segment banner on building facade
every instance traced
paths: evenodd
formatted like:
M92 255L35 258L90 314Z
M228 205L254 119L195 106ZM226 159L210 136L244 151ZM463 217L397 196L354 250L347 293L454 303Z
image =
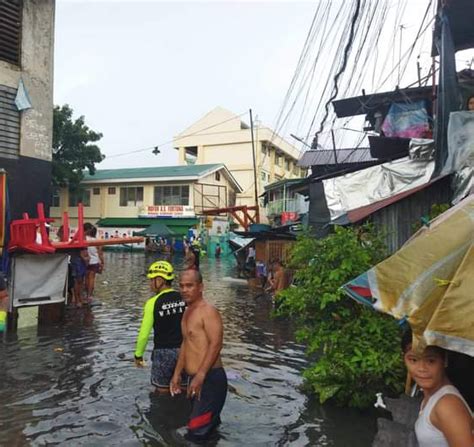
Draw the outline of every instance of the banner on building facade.
M176 205L155 205L144 207L141 211L139 217L195 217L194 209L192 206Z

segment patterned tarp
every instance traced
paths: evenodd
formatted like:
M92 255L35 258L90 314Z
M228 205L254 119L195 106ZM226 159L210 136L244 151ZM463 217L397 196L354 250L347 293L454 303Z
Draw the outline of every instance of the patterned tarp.
M423 228L416 234L396 253L354 280L345 285L344 289L348 295L362 303L367 304L398 319L407 319L413 331L415 348L422 348L427 345L436 345L455 351L474 356L474 197L473 194L431 222L429 228Z

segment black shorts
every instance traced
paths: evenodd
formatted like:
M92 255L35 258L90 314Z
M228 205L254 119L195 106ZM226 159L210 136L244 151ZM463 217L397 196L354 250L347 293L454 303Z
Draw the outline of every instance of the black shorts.
M154 349L152 353L151 383L153 386L161 388L168 388L176 366L179 354L179 348L162 348L158 349ZM187 382L187 377L182 376L182 387L186 386Z
M188 435L190 439L202 440L206 439L220 422L220 414L224 405L227 393L227 378L224 369L221 367L212 369L208 372L204 381L201 391L200 400L196 397L192 398L192 409L188 426ZM189 384L193 378L189 377Z

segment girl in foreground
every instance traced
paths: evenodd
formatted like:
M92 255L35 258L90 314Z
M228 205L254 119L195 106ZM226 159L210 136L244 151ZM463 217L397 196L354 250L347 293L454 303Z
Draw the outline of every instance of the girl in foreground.
M418 418L415 425L416 436L420 447L474 447L472 411L457 389L451 383L446 373L447 361L447 352L437 346L428 346L423 352L419 353L412 350L412 335L410 330L404 336L402 342L405 363L409 373L413 379L422 390L424 395Z

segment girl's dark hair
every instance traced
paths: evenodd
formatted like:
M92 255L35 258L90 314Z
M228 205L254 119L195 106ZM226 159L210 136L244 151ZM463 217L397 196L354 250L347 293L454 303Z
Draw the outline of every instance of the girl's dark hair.
M410 345L412 344L413 336L411 328L408 324L402 335L401 340L401 348L403 353L406 353L409 349ZM434 345L430 345L426 348L430 348L433 352L434 351L443 357L447 357L447 351L444 349L440 347Z
M467 98L466 101L465 106L466 104L466 110L469 110L469 104L470 100L474 98L474 94L470 94Z
M401 338L401 348L403 353L406 353L409 349L409 347L412 343L412 338L413 336L411 328L408 324L404 331Z

